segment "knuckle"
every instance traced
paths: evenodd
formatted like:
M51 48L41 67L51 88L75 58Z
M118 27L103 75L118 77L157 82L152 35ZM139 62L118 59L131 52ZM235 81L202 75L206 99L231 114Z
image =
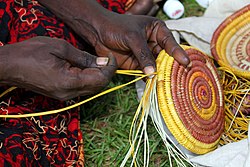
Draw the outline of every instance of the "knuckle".
M105 87L109 84L109 78L104 75L106 74L102 73L97 74L95 77L94 77L96 85L95 83L95 85L97 89L101 89Z
M171 33L167 33L169 34L166 34L163 38L161 42L163 47L164 46L168 43L171 42L173 42L173 37Z
M128 31L126 34L126 39L128 40L132 40L137 39L138 35L138 32L136 31Z
M98 82L101 87L105 87L109 82L108 76L107 78L104 73L100 73L98 76Z
M167 27L164 21L159 19L154 18L156 19L153 21L153 25L156 29L156 27L159 28L167 28Z
M74 96L75 96L74 90L75 86L73 82L69 81L65 82L61 82L63 83L56 89L55 90L53 93L54 96L58 99L64 101L69 99Z
M78 81L78 77L74 77L76 78L72 78L64 79L64 82L61 83L61 92L65 91L66 90L71 90L75 88L76 88L77 83L76 82Z
M85 65L87 66L85 67L89 67L93 64L94 58L86 52L83 52L81 58L79 55L79 59L81 59L81 62Z
M54 49L57 49L63 53L67 53L69 50L69 46L68 42L62 39L57 39L57 41L55 41L53 47L54 45Z
M158 20L155 22L161 26L166 27L166 25L164 21L162 20Z
M150 50L146 49L142 50L142 48L138 54L139 56L139 61L140 63L145 65L152 64L152 63L154 60L152 53Z

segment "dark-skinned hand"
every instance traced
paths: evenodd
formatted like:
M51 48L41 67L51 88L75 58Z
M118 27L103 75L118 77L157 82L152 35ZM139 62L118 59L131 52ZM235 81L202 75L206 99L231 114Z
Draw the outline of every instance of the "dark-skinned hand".
M144 69L144 73L148 73L152 72L151 67L155 68L155 58L161 50L165 49L167 53L171 55L181 64L185 66L189 65L189 59L185 52L181 48L176 42L173 37L172 34L166 26L164 22L152 17L145 16L129 15L120 15L112 18L110 18L104 22L107 24L101 24L102 26L97 29L97 35L93 41L95 41L94 46L96 51L99 56L106 55L111 52L116 57L119 67L125 69L134 69L138 68Z
M151 16L155 15L159 8L159 7L156 3L155 4L153 0L136 0L134 4L127 10L125 14L142 15L147 15Z
M164 22L154 17L138 15L123 15L108 11L95 1L91 0L76 0L72 1L68 0L39 0L39 2L48 8L58 17L71 27L75 32L93 46L98 56L105 56L111 53L115 56L119 67L123 69L142 69L147 74L152 74L155 70L155 58L162 49L165 49L167 53L175 58L181 65L186 66L188 65L190 61L187 55L181 47L175 41L170 31L166 26Z
M12 85L28 89L47 96L61 100L65 100L73 98L80 95L88 95L97 92L108 84L117 67L115 58L111 56L108 58L99 58L77 49L67 42L59 39L46 37L37 37L21 42L4 46L0 48L0 50L2 63L6 66L1 70L1 84L5 84Z

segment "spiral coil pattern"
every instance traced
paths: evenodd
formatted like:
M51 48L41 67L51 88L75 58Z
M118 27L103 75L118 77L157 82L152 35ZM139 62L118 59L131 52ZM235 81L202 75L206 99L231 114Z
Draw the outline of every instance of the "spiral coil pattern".
M229 68L234 73L239 76L244 77L250 79L250 4L236 12L223 21L214 33L211 43L211 53L221 66Z
M222 89L219 81L217 72L214 66L207 57L201 52L193 48L183 46L192 63L192 68L185 68L177 63L173 58L169 56L163 51L159 54L157 61L158 73L157 88L159 108L165 123L170 131L179 143L192 152L199 154L204 154L216 148L222 134L224 127L224 106Z

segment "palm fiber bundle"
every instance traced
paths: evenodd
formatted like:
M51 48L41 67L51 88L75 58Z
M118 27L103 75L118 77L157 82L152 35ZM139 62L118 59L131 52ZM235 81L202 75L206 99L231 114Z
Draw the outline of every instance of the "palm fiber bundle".
M222 67L218 69L221 77L221 83L223 87L225 103L225 131L221 139L220 144L224 145L225 144L242 140L242 139L246 139L248 134L248 126L250 119L250 81L242 77L237 76L231 71Z
M250 4L249 4L236 12L223 21L214 33L211 43L211 52L214 57L222 67L226 67L232 71L235 75L244 77L250 79Z
M160 54L157 60L158 73L157 86L157 94L160 111L166 125L177 141L183 146L190 151L197 154L204 154L216 148L218 144L224 128L224 107L223 92L220 84L218 75L215 67L206 55L196 49L189 47L183 47L189 56L193 66L189 69L186 69L163 51Z

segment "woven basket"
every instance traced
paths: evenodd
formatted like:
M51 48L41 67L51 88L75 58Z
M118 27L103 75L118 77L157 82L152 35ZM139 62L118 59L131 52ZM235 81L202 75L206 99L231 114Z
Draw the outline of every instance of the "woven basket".
M211 52L214 57L218 62L221 67L226 67L232 71L235 75L243 77L250 79L250 5L248 5L233 14L223 21L214 33L211 43Z
M223 145L233 142L239 141L248 137L248 125L250 121L250 81L242 77L237 76L231 71L226 68L222 67L218 68L220 76L220 81L222 85L223 89L225 104L225 130L221 139L220 144Z
M188 69L180 65L170 56L168 56L163 50L159 55L157 59L157 69L158 73L157 88L157 92L158 102L161 114L166 125L169 130L178 142L188 150L197 154L204 154L212 150L216 149L224 128L224 107L223 92L218 77L217 71L213 64L206 55L196 49L182 45L192 62L192 68Z

